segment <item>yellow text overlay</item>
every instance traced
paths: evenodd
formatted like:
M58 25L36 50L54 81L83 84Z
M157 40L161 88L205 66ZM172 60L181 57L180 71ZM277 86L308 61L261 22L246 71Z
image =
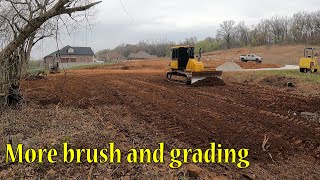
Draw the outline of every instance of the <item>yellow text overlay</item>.
M48 162L53 164L62 162L63 163L102 163L119 164L125 161L129 163L141 164L160 163L165 163L164 157L166 151L170 156L169 167L173 169L180 168L183 164L192 163L204 163L208 164L213 163L221 163L226 164L230 163L234 164L241 169L249 167L250 163L247 159L249 155L249 149L241 149L237 150L233 149L223 149L221 144L211 143L208 149L177 148L165 151L165 143L161 141L157 149L128 149L124 155L121 150L115 147L115 143L109 143L108 148L100 149L76 149L72 148L66 143L62 143L62 152L60 152L56 149L25 149L21 143L14 147L10 144L6 144L6 163L41 163Z

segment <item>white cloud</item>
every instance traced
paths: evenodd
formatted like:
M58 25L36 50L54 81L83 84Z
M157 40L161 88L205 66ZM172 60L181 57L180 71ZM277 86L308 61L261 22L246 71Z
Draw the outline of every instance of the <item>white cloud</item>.
M215 0L141 0L105 0L95 8L98 10L94 24L91 31L82 30L72 33L72 37L63 37L61 41L61 46L65 45L84 46L91 46L94 50L98 50L106 48L112 48L122 43L136 43L140 40L153 40L166 39L172 41L179 41L191 36L196 36L200 38L204 38L208 36L215 36L216 30L220 23L226 20L244 21L249 25L255 24L261 19L267 18L275 15L284 16L291 16L293 13L301 11L315 11L320 9L320 5L317 0L311 0L307 1L299 0L271 0L267 1L247 0L231 0L227 1ZM53 40L46 40L43 46L33 51L33 56L39 58L57 49Z

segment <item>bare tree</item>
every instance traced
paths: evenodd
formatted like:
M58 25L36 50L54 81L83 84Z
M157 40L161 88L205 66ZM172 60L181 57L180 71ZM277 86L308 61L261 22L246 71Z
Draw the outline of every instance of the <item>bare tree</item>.
M309 14L309 22L307 26L308 28L309 37L308 42L315 44L319 43L320 37L320 11L318 11Z
M285 42L287 35L288 37L288 32L289 26L288 28L289 22L288 18L284 17L281 17L275 16L265 22L267 22L269 24L270 28L270 32L271 32L273 36L272 35L273 41L276 45L277 44Z
M306 37L307 34L306 33L308 21L308 18L309 14L305 12L300 12L293 15L291 21L290 33L292 38L292 41L295 43L299 43L304 41Z
M251 41L253 44L254 45L269 45L273 42L272 41L270 30L270 26L266 20L261 20L258 25L254 28L253 32L251 32Z
M235 28L235 35L238 42L239 46L246 46L248 45L250 40L249 39L249 35L250 29L246 26L244 22L242 21L243 22L239 22Z
M55 17L66 15L73 19L75 18L74 13L86 11L102 1L92 2L89 0L16 0L2 0L0 3L0 20L3 24L0 25L0 32L6 34L5 38L1 39L2 49L0 52L0 109L4 108L8 103L13 104L18 102L20 97L19 92L21 74L23 67L22 63L26 65L32 48L35 43L47 36L45 24ZM38 32L43 32L41 37Z
M234 33L234 29L235 21L231 20L227 21L225 21L221 24L220 25L220 29L218 31L217 36L224 39L226 42L227 47L229 50L232 46L232 40Z
M185 42L182 42L182 44L187 45L194 46L198 41L197 37L189 37L191 38L187 38L183 41Z

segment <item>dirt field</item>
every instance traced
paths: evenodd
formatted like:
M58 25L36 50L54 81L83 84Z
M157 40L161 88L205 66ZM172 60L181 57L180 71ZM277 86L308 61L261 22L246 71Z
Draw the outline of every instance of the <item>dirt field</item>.
M299 63L299 60L302 55L303 57L303 52L305 47L309 47L310 46L298 45L275 45L273 46L264 46L244 48L239 48L227 50L213 51L215 52L206 53L203 55L203 59L213 60L217 60L232 61L232 60L237 61L239 60L239 56L243 54L255 54L259 56L263 57L263 64L272 64L289 65L287 64L294 65ZM319 53L320 47L314 47L317 49L318 55Z
M16 173L28 171L31 177L92 177L100 179L104 178L169 179L177 176L182 173L186 177L192 177L190 172L196 171L197 176L204 179L317 179L320 175L320 123L315 120L310 120L301 116L302 112L320 113L320 96L306 98L276 87L242 83L226 80L225 85L213 86L200 86L196 87L167 82L165 78L165 68L168 61L147 62L131 62L91 69L68 71L66 75L61 74L52 76L45 80L23 82L23 93L29 108L18 113L12 112L20 124L15 128L11 128L11 133L16 134L21 133L23 140L30 139L43 146L49 144L56 146L61 142L67 139L76 147L101 147L109 141L116 141L121 148L132 147L153 147L160 142L165 142L167 150L173 147L208 148L210 142L220 143L226 148L248 148L251 165L248 169L240 170L235 165L227 164L187 164L178 170L169 169L167 165L116 165L94 166L87 164L74 166L68 165L36 167L32 166L28 169L22 165L1 166L1 174L14 174L19 177ZM265 137L269 138L263 151L262 145ZM210 67L216 67L221 62L217 62ZM35 129L43 134L36 133ZM35 137L42 139L36 141Z

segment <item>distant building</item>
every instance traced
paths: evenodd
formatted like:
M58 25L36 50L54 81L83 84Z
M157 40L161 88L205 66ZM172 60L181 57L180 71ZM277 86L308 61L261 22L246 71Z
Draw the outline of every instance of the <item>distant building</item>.
M126 58L130 60L146 59L153 59L158 57L156 56L154 56L147 53L143 51L141 51L137 53L130 53L130 55Z
M126 60L126 58L119 53L115 51L111 51L109 52L97 55L97 57L100 61L109 62L117 62Z
M67 66L69 64L74 64L72 65L79 64L89 64L93 62L94 60L94 54L93 50L89 47L75 47L67 46L63 48L48 55L44 57L44 64L47 68L48 67L53 64L54 58L58 58L60 63Z

